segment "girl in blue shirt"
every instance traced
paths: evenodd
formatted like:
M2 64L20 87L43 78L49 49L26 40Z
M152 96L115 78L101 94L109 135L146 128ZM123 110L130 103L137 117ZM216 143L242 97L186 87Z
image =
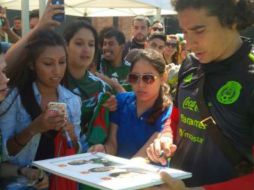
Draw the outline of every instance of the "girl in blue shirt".
M146 148L164 127L169 124L169 117L171 113L171 100L168 93L169 89L165 81L166 76L165 71L165 62L162 56L154 50L147 49L145 50L140 50L135 56L131 66L130 72L128 76L128 82L132 85L133 92L121 93L116 96L118 104L117 110L111 114L110 134L108 139L104 145L99 144L91 147L90 151L98 151L120 156L126 158L130 158L134 156L139 156L146 157Z

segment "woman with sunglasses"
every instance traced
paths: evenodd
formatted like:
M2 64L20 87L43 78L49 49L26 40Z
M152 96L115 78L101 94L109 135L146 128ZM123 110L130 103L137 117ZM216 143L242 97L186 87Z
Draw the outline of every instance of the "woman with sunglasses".
M139 156L146 156L146 148L153 140L162 129L168 125L169 117L171 113L171 100L168 91L168 87L165 81L165 69L166 67L165 62L161 54L151 49L147 49L143 50L140 50L134 58L130 70L128 77L128 82L132 85L133 92L121 93L117 94L116 99L117 97L118 105L117 110L110 115L111 122L109 138L104 145L99 144L91 147L89 151L104 152L122 157L129 158Z
M167 65L171 64L172 63L176 64L180 64L179 46L179 44L178 37L175 35L167 35L167 39L165 48L164 49L163 56L165 60Z
M166 61L168 77L168 83L170 87L170 93L172 96L174 98L176 91L177 82L178 78L178 73L180 66L181 63L180 48L178 37L175 35L167 35L166 45L163 52L163 56L165 61Z

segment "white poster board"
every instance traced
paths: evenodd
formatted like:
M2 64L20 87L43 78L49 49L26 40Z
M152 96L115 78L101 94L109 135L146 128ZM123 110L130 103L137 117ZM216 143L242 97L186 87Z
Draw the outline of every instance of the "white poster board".
M159 172L162 170L167 172L173 177L179 179L183 179L191 177L191 173L179 170L161 167L154 166L152 165L134 162L131 160L126 159L101 153L84 153L70 156L62 157L51 159L33 162L33 165L46 171L50 173L70 179L78 182L84 184L101 189L110 190L121 190L138 189L161 184L163 183L160 177Z

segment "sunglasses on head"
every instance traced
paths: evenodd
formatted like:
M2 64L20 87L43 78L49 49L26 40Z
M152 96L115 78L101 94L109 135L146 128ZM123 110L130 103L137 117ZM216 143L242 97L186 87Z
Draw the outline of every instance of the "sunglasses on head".
M163 28L156 27L152 27L152 28L154 31L158 31L162 32L163 30Z
M152 84L156 79L157 78L159 77L152 74L139 74L131 73L128 75L128 79L127 79L130 84L135 84L139 82L141 80L146 84Z
M176 48L177 47L177 43L175 42L167 42L166 45L168 46L172 46L170 47Z

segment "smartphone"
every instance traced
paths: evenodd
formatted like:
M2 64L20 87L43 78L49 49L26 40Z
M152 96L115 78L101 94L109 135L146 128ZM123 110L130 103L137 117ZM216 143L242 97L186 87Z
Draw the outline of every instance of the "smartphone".
M61 14L57 14L53 15L53 19L57 21L63 23L61 22L65 22L65 14L63 13L59 13ZM64 0L52 0L52 4L59 5L63 5L64 4ZM64 11L64 8L63 9Z
M66 103L56 102L49 102L48 105L48 109L52 111L56 111L57 112L61 115L67 116L67 110L66 112L67 108Z

